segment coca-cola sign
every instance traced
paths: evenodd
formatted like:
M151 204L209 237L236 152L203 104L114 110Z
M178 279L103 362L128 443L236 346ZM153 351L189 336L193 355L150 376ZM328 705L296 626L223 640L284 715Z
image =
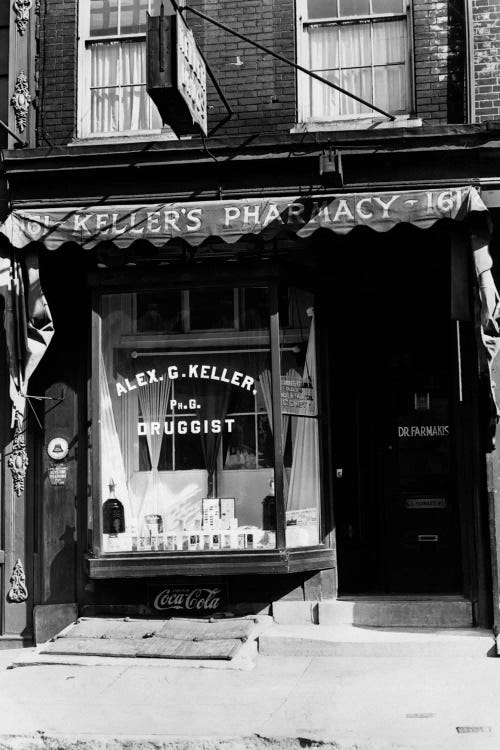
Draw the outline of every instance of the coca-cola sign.
M161 613L170 612L177 614L187 614L191 616L204 616L219 612L227 608L227 596L225 587L219 584L172 584L161 587L151 587L150 594L151 605L154 610Z

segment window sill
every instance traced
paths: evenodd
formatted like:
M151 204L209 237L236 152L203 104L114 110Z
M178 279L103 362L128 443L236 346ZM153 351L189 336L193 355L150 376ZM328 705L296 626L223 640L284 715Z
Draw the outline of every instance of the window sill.
M362 118L339 120L328 122L310 122L298 123L295 127L290 130L290 133L323 132L354 130L378 130L382 129L417 128L423 127L421 118L408 115L402 116L396 116L396 120L389 120L385 118Z
M117 133L114 135L94 136L79 137L68 143L68 147L75 147L89 145L102 145L138 143L164 141L176 141L180 140L170 131L166 130L157 130L153 131L146 131L130 133ZM190 140L192 136L186 136L181 140Z
M86 555L84 562L85 572L91 579L148 578L176 575L189 576L221 576L255 574L284 574L310 570L319 570L335 567L334 550L322 546L299 548L284 551L273 550L218 553L207 553L187 552L179 554L169 553L132 554L128 553L98 556Z

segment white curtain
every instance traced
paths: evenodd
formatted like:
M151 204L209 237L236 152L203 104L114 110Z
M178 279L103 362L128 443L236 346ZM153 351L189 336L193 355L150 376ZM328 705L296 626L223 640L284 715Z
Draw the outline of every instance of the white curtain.
M143 41L137 42L127 42L122 44L122 83L124 87L122 91L122 121L121 130L140 130L148 128L148 105L145 87L146 77L145 68L146 64L145 45Z
M259 381L271 431L273 433L273 417L272 394L272 384L271 371L267 368L259 374ZM282 450L284 454L289 425L290 415L282 415ZM288 496L288 486L289 484L287 470L284 467L283 476L284 494L285 500ZM293 377L293 371L288 370L287 378Z
M392 112L405 111L407 107L406 94L406 20L335 26L311 27L308 32L309 36L311 69L328 79L369 102L373 101L377 106ZM310 110L312 119L328 121L340 116L356 115L371 112L370 108L315 81L311 81L310 88L311 97Z
M91 53L91 120L90 129L92 133L117 131L119 127L119 90L118 86L119 66L119 56L120 46L118 42L103 44L104 43L93 44L90 49Z
M129 525L134 515L132 507L122 453L114 415L104 362L101 353L100 372L100 405L101 419L100 428L101 450L101 496L103 500L107 499L109 492L109 484L114 483L116 496L124 505L126 529L130 527Z
M323 77L335 83L340 85L339 74L339 51L338 47L339 27L323 27L314 27L309 30L310 44L310 68ZM330 121L339 115L339 94L336 90L326 86L312 79L308 79L310 87L310 106L312 119Z
M407 98L407 74L405 61L407 53L406 26L406 20L388 22L382 22L373 25L373 42L374 72L375 78L374 82L375 100L379 107L393 112L406 111L408 107Z
M318 420L314 417L296 417L296 427L293 445L293 456L289 487L287 507L288 511L310 508L319 508L320 492L319 441ZM310 328L303 376L304 380L310 380L314 389L317 390L317 380L315 346L315 331L314 312L312 312Z
M139 525L143 523L145 515L154 514L161 514L162 500L161 484L159 476L158 468L164 431L164 424L166 419L170 386L170 381L165 373L161 380L138 388L139 400L143 420L147 425L146 437L151 463L151 470L148 474L148 484L138 514L137 520ZM160 424L160 429L152 434L151 425L152 421Z
M340 64L342 69L341 78L341 86L347 90L356 94L367 101L372 101L372 62L370 30L370 24L361 24L363 25L344 26L340 28ZM354 115L364 113L370 113L370 108L347 96L342 96L340 100L341 115Z
M145 88L146 75L145 70L145 41L123 42L95 43L90 46L91 60L91 115L90 132L99 133L145 129L149 128L149 115L150 107Z

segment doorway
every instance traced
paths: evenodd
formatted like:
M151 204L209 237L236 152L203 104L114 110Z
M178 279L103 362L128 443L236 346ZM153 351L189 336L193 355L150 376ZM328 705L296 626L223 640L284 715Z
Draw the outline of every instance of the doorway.
M370 237L370 255L358 247L365 260L357 290L364 304L353 309L340 285L336 285L335 322L329 334L332 357L332 425L334 449L335 513L337 536L340 595L431 594L463 594L462 547L459 507L461 468L456 459L456 353L453 323L450 319L449 252L438 233L407 230L402 244L403 229L384 237ZM349 311L350 325L346 325L345 312ZM405 264L400 263L404 246Z

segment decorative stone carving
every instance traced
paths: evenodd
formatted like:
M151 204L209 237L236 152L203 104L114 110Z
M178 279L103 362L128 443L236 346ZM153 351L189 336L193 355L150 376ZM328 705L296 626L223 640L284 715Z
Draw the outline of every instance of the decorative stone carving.
M12 447L12 451L8 459L8 466L12 474L14 490L15 494L19 497L24 490L24 484L27 466L29 462L25 444L25 440L22 426L22 422L16 420L15 432Z
M16 15L15 22L17 26L19 34L23 36L26 31L29 18L29 13L31 9L32 5L32 0L15 0L13 4L13 9Z
M28 591L26 585L26 579L24 570L20 559L18 558L14 566L12 574L10 578L11 587L8 592L7 599L10 602L19 603L27 600L28 596Z
M28 86L28 80L24 71L22 69L18 75L16 81L14 93L11 98L10 101L15 113L17 127L20 132L23 132L26 126L28 112L31 101L31 97Z

